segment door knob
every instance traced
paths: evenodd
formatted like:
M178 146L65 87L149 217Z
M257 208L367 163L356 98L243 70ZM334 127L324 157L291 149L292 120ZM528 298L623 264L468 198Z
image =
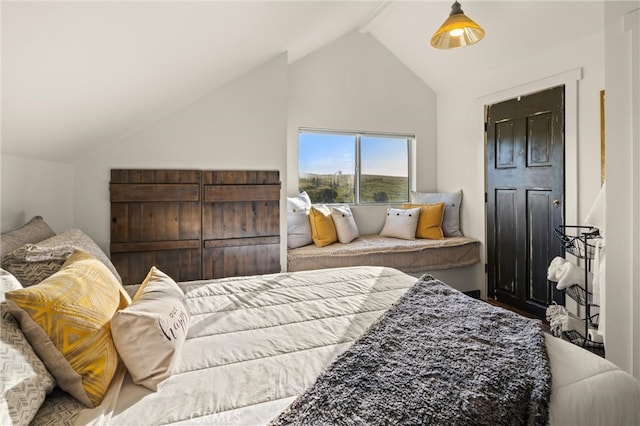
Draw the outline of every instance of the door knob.
M560 201L558 199L554 199L553 201L553 205L555 206L559 206L560 205Z

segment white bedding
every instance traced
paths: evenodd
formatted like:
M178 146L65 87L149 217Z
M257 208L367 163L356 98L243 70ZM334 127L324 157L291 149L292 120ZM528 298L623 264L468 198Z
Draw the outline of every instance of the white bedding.
M180 283L187 297L191 318L191 325L185 346L179 372L161 384L157 393L133 384L124 372L115 379L103 404L96 409L74 412L69 421L84 424L264 424L273 418L314 382L316 376L356 339L415 282L416 278L390 268L378 267L354 267ZM640 424L640 383L606 360L549 335L547 343L552 373L551 424ZM45 415L57 401L50 397L33 424L51 424L51 418ZM59 422L61 413L56 413Z

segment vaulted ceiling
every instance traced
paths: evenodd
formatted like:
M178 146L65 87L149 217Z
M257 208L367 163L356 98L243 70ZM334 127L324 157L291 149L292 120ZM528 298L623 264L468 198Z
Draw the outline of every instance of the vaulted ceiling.
M192 102L243 73L286 51L291 63L353 30L370 33L436 92L449 89L462 81L490 76L493 69L508 61L524 61L539 52L602 31L604 6L598 1L462 1L463 11L487 30L487 37L478 45L452 51L440 51L429 47L429 37L449 14L451 1L250 1L44 2L2 2L2 153L59 161L71 161L103 144L117 139Z

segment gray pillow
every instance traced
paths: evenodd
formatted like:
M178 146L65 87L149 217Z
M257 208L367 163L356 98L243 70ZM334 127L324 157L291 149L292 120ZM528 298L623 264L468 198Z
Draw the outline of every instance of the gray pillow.
M442 225L441 226L445 237L464 236L460 228L460 208L462 200L462 190L452 193L428 193L411 191L410 196L412 204L413 203L433 204L443 202L445 203L445 207Z
M26 244L6 255L3 259L3 267L17 278L23 287L28 287L39 283L61 269L62 266L75 250L73 246L68 245L56 246L42 246L35 244Z
M79 229L71 229L34 244L19 248L4 256L3 261L4 268L16 276L23 286L30 286L40 282L59 270L70 255L76 249L92 255L106 265L120 283L123 281L115 267L107 256L91 238Z
M43 219L41 216L34 216L24 225L16 229L6 233L2 233L0 237L0 259L5 255L26 244L31 243L36 243L56 235L55 233Z

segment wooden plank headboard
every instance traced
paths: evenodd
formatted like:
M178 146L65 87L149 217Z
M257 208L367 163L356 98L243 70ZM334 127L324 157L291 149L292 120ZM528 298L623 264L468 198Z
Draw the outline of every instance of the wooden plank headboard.
M188 170L112 169L110 189L111 213L111 258L126 284L141 283L151 266L155 266L178 281L267 273L280 271L279 205L280 201L279 171L210 171Z

